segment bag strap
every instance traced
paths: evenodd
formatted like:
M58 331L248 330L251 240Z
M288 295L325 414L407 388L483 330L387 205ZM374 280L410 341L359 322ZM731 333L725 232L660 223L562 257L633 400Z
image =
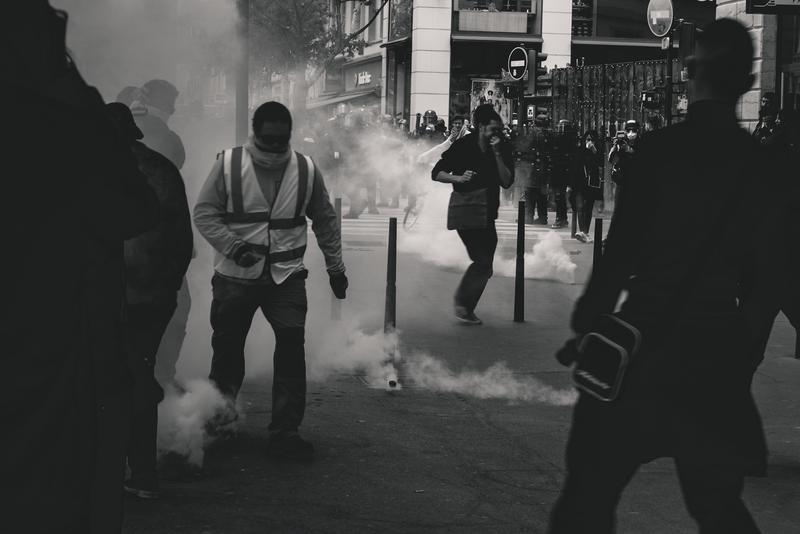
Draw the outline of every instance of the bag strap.
M243 147L238 146L232 149L230 165L231 173L231 193L233 213L239 215L244 214L243 204L242 181L242 169Z

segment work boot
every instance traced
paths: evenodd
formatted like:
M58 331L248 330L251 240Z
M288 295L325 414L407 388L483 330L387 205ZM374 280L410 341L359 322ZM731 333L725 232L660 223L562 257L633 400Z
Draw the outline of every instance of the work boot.
M303 439L295 432L284 433L280 432L271 436L267 449L267 454L271 457L277 459L286 459L293 460L308 461L313 459L314 448L311 443Z
M462 323L468 325L479 325L483 323L474 313L463 306L455 306L455 315L457 319Z

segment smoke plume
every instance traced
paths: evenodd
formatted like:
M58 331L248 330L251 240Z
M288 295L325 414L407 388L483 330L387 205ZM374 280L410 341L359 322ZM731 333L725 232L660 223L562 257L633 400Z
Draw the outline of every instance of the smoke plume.
M196 379L186 382L184 393L168 387L165 398L158 406L158 449L160 454L173 453L185 458L191 464L201 467L204 455L204 448L209 440L206 430L207 423L213 418L227 409L226 401L220 393L209 381Z
M536 402L560 406L570 406L578 399L575 389L556 389L531 376L517 377L504 362L497 362L483 372L468 370L455 372L440 360L425 354L414 354L405 364L404 369L411 380L417 385L433 391L453 393L484 399L502 399L512 401Z
M411 229L400 233L398 240L398 250L420 256L423 260L445 268L466 269L470 262L463 244L455 231L448 231L445 224L450 188L442 184L432 184L427 187L417 222ZM554 231L550 230L546 233L536 232L540 240L534 244L531 251L525 253L525 278L529 279L552 280L565 283L574 283L576 266L564 248L562 238ZM506 258L496 255L494 263L494 274L498 276L513 277L516 271L516 261L512 258Z

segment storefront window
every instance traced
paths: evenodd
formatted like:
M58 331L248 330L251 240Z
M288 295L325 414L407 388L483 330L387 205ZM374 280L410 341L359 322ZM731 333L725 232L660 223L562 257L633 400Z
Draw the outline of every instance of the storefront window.
M390 0L389 40L395 40L410 37L412 25L412 0Z

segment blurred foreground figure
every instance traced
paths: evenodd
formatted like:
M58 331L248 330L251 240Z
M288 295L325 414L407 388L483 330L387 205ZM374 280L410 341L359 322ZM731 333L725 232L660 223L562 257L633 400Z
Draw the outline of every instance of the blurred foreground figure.
M691 104L686 122L647 134L638 147L622 191L623 198L612 223L603 260L573 312L572 326L578 337L594 329L601 314L612 313L623 289L629 292L618 316L642 332L641 348L629 363L619 397L607 403L582 392L575 408L566 455L567 476L563 490L551 516L550 533L605 534L615 530L615 509L621 494L642 463L661 457L674 458L683 495L689 512L703 534L755 533L759 532L741 497L745 475L765 475L766 445L760 418L750 390L753 360L748 350L750 329L739 301L745 288L753 283L753 269L760 245L757 225L740 217L756 184L763 180L757 145L738 124L734 104L753 85L751 37L739 22L723 18L708 25L697 41L697 53L689 62ZM675 219L671 191L692 190L682 207L682 216ZM586 353L578 358L598 358L597 353Z
M513 159L511 146L502 136L502 120L489 103L477 107L474 113L476 132L458 139L444 153L431 171L432 180L453 185L448 209L447 222L448 229L457 231L472 262L465 273L454 295L454 311L457 320L467 325L479 325L482 321L475 315L474 311L493 272L493 261L498 240L494 221L498 218L500 188L508 189L513 183Z
M25 0L5 5L0 22L0 65L5 75L0 94L6 104L1 154L7 165L3 185L6 204L0 217L7 232L2 275L6 283L1 306L0 340L6 377L0 399L3 433L0 451L3 532L105 534L121 531L125 446L132 383L121 346L124 302L123 241L157 224L158 205L127 146L107 118L100 94L83 80L65 50L66 14L52 9L45 0ZM25 168L9 172L19 161Z
M192 255L192 231L184 184L178 169L166 158L138 141L144 136L136 125L128 107L120 103L106 105L110 118L130 145L139 167L158 197L160 210L159 224L147 232L125 242L126 289L128 306L125 327L124 347L134 378L134 396L130 442L128 448L128 463L132 475L125 485L126 491L141 498L158 498L158 483L156 469L157 405L163 398L163 391L155 379L156 352L177 305L177 292L181 286Z
M348 284L341 252L341 231L320 171L311 159L290 149L292 118L287 108L276 102L267 102L256 110L252 119L253 135L245 146L232 148L219 155L199 195L194 214L195 225L217 252L215 267L211 313L213 355L210 378L231 401L235 399L245 376L244 345L254 314L259 307L275 332L274 374L272 393L272 415L268 453L276 457L311 459L314 446L297 435L305 410L306 382L304 337L307 302L305 283L308 273L303 263L307 242L307 217L313 221L312 227L325 259L332 289L337 298L344 300Z
M134 118L143 135L142 143L171 161L180 172L185 161L185 150L181 138L168 125L170 117L174 114L176 100L179 93L175 86L166 80L156 79L147 82L139 89L134 91L134 101L128 106L135 109ZM175 381L176 367L186 334L186 330L191 307L191 298L188 285L188 280L184 278L178 294L177 307L163 335L156 359L156 377L162 385L181 388ZM118 102L123 94L131 88L125 88L118 97Z

